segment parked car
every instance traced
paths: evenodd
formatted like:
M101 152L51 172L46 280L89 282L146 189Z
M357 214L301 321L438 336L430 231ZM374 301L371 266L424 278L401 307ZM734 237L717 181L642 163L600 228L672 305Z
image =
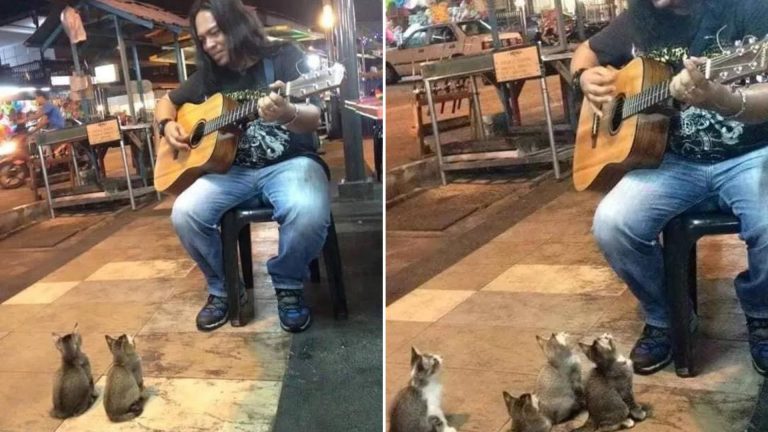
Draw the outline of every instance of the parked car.
M404 76L420 74L420 64L463 55L475 54L493 49L491 27L482 20L465 21L437 24L423 27L409 33L398 47L387 50L386 77L387 84L394 84ZM519 32L506 32L498 34L503 46L513 46L522 44L523 40Z

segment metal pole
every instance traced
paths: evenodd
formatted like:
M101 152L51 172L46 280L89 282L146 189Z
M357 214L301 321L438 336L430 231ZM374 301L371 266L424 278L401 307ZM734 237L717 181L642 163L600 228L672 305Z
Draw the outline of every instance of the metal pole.
M490 26L491 26L494 49L500 49L501 45L498 33L498 29L495 10L495 0L487 0L488 13ZM499 94L505 113L508 126L512 124L513 113L510 104L511 97L509 88L506 83L499 84L500 90ZM482 121L480 118L480 122L482 126Z
M561 51L567 51L567 35L565 31L565 25L563 12L562 5L562 0L554 0L557 17L557 26L559 39L559 43Z
M130 172L128 167L126 151L123 137L122 136L122 129L121 134L120 145L122 158L125 172L126 176L129 195L132 210L135 210L136 208L133 191L131 180Z
M141 71L136 45L132 45L132 50L134 65L135 72L137 83L137 89L139 94L139 98L145 113L148 111L145 104L144 93ZM142 122L146 120L145 118L140 119L136 118L137 122L141 121Z
M484 128L484 124L482 118L482 112L480 104L479 93L477 82L477 78L474 74L471 78L472 94L473 102L475 113L479 127L481 140L486 140L486 136Z
M545 68L543 62L540 60L542 98L543 100L547 126L548 134L553 161L553 167L555 174L555 178L559 180L561 177L559 163L553 130L553 126L550 103L548 93ZM541 60L541 43L538 44L539 58Z
M113 15L113 17L118 43L118 48L120 56L124 82L125 87L128 100L129 111L132 118L136 119L136 117L132 91L130 84L130 78L125 45L117 16Z
M182 50L181 50L178 39L178 35L174 32L174 44L176 56L177 64L177 69L179 77L180 82L186 81L187 78L185 66L183 63L184 62Z
M343 100L356 100L360 99L359 86L359 75L357 57L354 6L353 0L334 0L334 9L338 12L339 20L336 30L337 34L339 59L343 62L346 70L346 79L341 87L341 95ZM362 142L361 117L346 107L341 106L346 182L357 182L366 181Z
M431 82L428 80L424 80L429 107L429 111L432 124L433 134L435 141L435 149L438 159L438 163L441 180L441 185L447 185L446 178L443 168L443 159L437 118L433 99Z
M36 143L38 151L43 178L46 191L46 196L49 207L51 218L55 218L51 193L50 185L45 164L45 159L43 150L41 145Z
M524 43L528 43L530 42L527 31L527 24L526 7L524 3L519 9L519 11L522 27L522 32L521 32L523 39Z

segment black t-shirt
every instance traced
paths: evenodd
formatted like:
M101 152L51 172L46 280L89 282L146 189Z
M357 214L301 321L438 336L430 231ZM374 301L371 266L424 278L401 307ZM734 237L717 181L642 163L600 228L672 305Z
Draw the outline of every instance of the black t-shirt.
M247 124L238 142L238 147L234 163L243 166L258 168L301 155L315 157L316 149L314 136L310 133L295 133L282 126L257 119ZM263 59L242 73L227 70L216 77L216 84L208 85L199 72L194 74L177 88L169 93L170 100L177 106L187 103L201 103L208 97L216 93L221 93L241 103L268 93L269 82ZM279 48L270 57L273 66L274 80L288 82L299 78L300 72L306 72L305 55L296 45L286 44Z
M621 67L637 56L651 58L671 65L674 71L682 70L682 60L688 55L713 57L719 55L718 39L723 48L733 47L733 41L740 40L749 35L756 36L759 40L768 33L768 0L705 0L701 13L696 16L678 16L668 20L669 27L660 41L644 42L646 32L630 16L629 12L622 13L608 26L589 40L590 47L596 54L600 64ZM754 125L748 125L732 119L727 119L715 112L691 107L672 117L668 150L690 159L705 162L717 162L743 154L768 144L768 122Z

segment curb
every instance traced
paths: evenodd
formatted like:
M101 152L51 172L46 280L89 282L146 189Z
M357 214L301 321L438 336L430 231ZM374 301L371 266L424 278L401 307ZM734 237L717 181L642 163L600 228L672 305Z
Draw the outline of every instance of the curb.
M50 219L47 202L42 201L32 203L20 206L14 208L0 213L0 239L3 239L29 226L45 220Z
M400 199L401 196L407 195L417 189L432 184L438 184L440 181L439 169L436 155L428 158L403 165L386 172L386 202L389 207L393 201Z

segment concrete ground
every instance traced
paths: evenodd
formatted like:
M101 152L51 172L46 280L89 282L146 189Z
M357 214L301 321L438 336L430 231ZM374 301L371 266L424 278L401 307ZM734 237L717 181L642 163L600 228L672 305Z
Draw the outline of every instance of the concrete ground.
M525 193L510 197L478 212L476 224L457 225L433 235L432 249L425 253L417 236L406 240L404 233L388 233L388 262L399 263L387 271L386 343L387 403L389 408L396 392L408 382L410 346L444 356L444 408L459 431L498 432L510 430L509 417L502 398L502 390L515 395L532 391L544 358L534 338L565 330L572 335L571 342L590 340L607 331L615 336L621 351L627 354L644 325L634 297L606 264L590 233L592 216L600 195L574 192L569 182L546 181ZM733 290L732 278L746 267L746 249L736 236L711 236L699 242L698 268L701 322L697 353L699 375L689 379L678 378L671 366L653 376L635 376L636 399L651 406L651 417L633 428L639 432L742 432L748 424L762 378L751 367L744 318ZM572 423L555 427L556 432L571 430L585 421L584 413ZM588 369L590 362L581 355L583 371Z
M326 283L308 286L316 313L314 326L304 334L293 337L279 329L271 283L266 273L265 260L276 253L278 233L275 223L252 226L256 305L255 319L244 328L225 326L212 333L197 332L193 319L206 298L203 277L181 247L168 219L173 200L148 201L137 211L124 210L80 221L82 226L57 243L30 248L16 240L26 229L0 243L0 250L12 259L15 276L6 275L0 283L0 349L5 361L0 364L0 403L4 408L0 420L0 431L76 431L143 430L192 431L196 430L271 431L283 416L296 416L310 409L317 421L327 421L337 431L339 419L347 423L350 410L356 412L358 428L342 429L365 431L380 423L382 352L381 312L381 186L372 200L357 202L335 202L333 209L338 231L351 317L349 321L335 322L329 309ZM51 332L67 333L77 321L82 336L84 352L89 356L98 393L103 393L106 374L112 361L103 335L133 334L142 359L145 383L152 394L140 418L117 425L107 421L101 398L82 416L64 421L50 418L52 377L61 360L51 340ZM348 394L337 405L327 404L327 388L321 386L326 375L314 376L308 366L328 371L329 365L355 365L365 362L365 367L356 367L357 380L333 380L334 391ZM330 158L338 161L341 143L330 143L326 149ZM72 215L44 223L66 225L65 220L86 215ZM358 341L355 352L348 352L345 337ZM344 170L334 165L335 184ZM308 339L323 349L306 349ZM316 361L304 356L317 350ZM361 381L374 385L372 390L360 385ZM359 389L365 389L369 397L361 397ZM298 398L296 389L307 391ZM372 160L368 147L365 160ZM295 383L307 382L303 388Z

